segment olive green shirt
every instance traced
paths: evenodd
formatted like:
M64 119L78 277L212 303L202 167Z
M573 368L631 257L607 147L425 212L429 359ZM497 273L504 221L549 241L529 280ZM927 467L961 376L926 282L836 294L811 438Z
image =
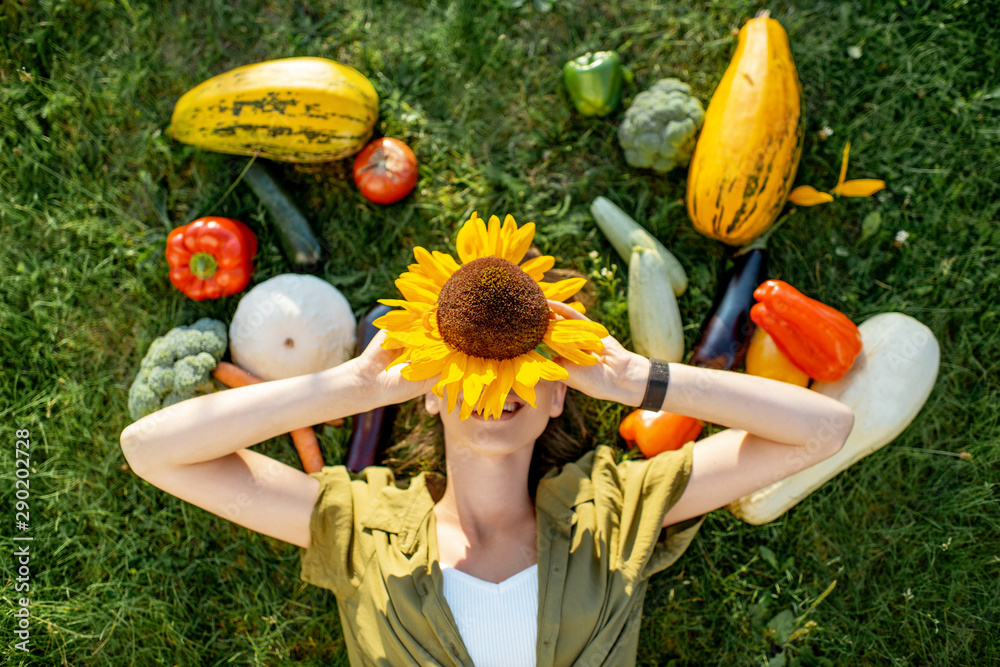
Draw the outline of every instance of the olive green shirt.
M689 545L702 522L703 516L663 529L664 514L680 499L690 476L693 442L648 460L615 462L614 450L603 445L540 480L536 500L539 593L537 652L538 666L588 665L626 665L635 663L644 595L651 575L673 564ZM351 665L431 665L468 666L473 665L444 596L433 509L439 478L424 473L412 479L407 489L398 488L389 468L369 467L353 482L343 466L329 466L312 475L321 482L320 494L311 517L311 547L302 551L301 579L335 593Z

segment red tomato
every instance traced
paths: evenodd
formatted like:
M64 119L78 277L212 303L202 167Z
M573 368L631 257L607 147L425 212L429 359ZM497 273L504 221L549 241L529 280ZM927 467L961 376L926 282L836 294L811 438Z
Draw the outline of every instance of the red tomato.
M382 204L391 204L407 196L414 189L418 175L418 169L416 157L410 148L402 141L393 138L384 137L375 140L366 145L357 156L354 162L353 171L354 180L362 195L371 202Z

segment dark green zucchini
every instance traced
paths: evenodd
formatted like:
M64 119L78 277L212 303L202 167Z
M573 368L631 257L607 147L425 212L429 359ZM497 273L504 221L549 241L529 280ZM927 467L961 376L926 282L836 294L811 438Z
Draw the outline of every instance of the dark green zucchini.
M320 244L308 222L287 193L268 168L260 160L256 160L247 168L244 178L247 183L264 204L270 214L287 258L294 264L302 266L310 266L316 264L321 258L322 253Z

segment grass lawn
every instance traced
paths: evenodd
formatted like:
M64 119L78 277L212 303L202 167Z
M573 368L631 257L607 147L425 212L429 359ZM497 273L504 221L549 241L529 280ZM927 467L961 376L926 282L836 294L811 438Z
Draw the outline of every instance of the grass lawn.
M377 299L395 295L393 280L409 264L413 245L445 249L471 211L537 222L539 248L593 278L601 302L591 313L627 346L630 342L624 293L628 274L588 213L597 195L612 197L676 253L691 278L680 304L688 350L711 303L724 246L694 232L684 209L685 169L663 176L627 167L614 135L622 114L588 120L573 112L560 80L562 62L587 50L617 49L632 72L625 102L663 76L682 77L706 105L734 50L736 30L763 5L737 0L715 2L626 0L513 7L505 0L409 2L54 0L13 0L0 5L0 409L4 431L0 459L4 515L0 652L6 665L96 665L347 664L333 596L299 581L299 549L226 522L157 490L130 472L119 446L130 382L149 343L168 329L206 315L229 321L239 297L195 303L170 287L163 255L168 230L203 214L228 215L251 224L261 242L255 282L290 270L265 211L246 187L236 186L231 158L176 143L164 133L177 97L200 81L244 63L298 55L324 56L354 66L370 78L382 99L377 132L408 141L421 161L416 193L393 207L368 204L352 186L348 162L279 169L326 246L320 275L342 290L359 316ZM653 579L646 601L638 662L645 665L1000 665L1000 308L1000 85L994 9L988 0L781 2L766 5L789 33L808 120L798 181L826 189L836 183L844 141L852 141L850 178L885 178L888 188L871 199L841 200L796 214L771 240L771 273L860 321L885 310L906 313L929 325L942 345L941 373L925 408L895 443L842 473L778 521L755 528L722 511L712 513L682 561ZM15 430L28 428L31 438L31 652L15 649L16 570L14 532ZM591 402L585 405L597 440L613 441L622 407ZM329 427L321 434L328 462L341 462L350 429ZM297 461L288 439L274 439L257 448L290 464ZM863 235L861 221L874 212L882 223ZM778 639L766 629L785 624Z

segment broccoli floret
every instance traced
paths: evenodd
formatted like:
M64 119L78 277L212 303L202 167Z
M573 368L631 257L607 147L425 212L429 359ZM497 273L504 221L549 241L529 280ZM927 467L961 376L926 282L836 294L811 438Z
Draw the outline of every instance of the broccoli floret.
M691 88L680 80L669 78L660 80L648 90L638 94L626 112L618 131L618 138L628 164L634 167L649 168L661 173L689 163L694 150L697 133L703 123L705 112L700 102L691 95Z
M192 397L197 394L199 389L203 388L211 372L216 366L218 360L206 351L180 359L174 364L173 371L174 379L172 389L175 394L188 398Z
M227 329L224 323L208 318L202 318L190 326L175 328L153 341L140 365L140 369L130 389L128 406L131 417L135 420L177 402L212 391L210 374L226 350L228 343Z

